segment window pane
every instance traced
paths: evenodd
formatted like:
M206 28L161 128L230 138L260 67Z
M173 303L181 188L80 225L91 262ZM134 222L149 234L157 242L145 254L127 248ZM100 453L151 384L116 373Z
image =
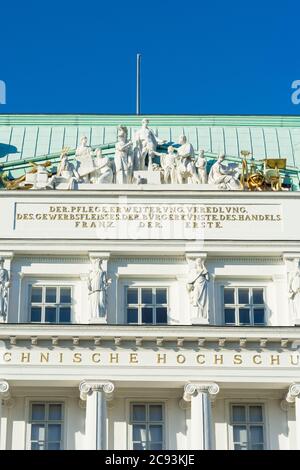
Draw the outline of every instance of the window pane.
M49 407L49 421L54 420L62 420L62 405L60 404L50 404Z
M143 424L134 424L133 427L133 441L146 441L146 426Z
M32 287L31 294L31 303L41 303L42 301L42 287Z
M138 302L138 289L136 288L128 288L127 291L127 304L137 304Z
M44 424L40 424L34 423L31 426L31 440L40 441L41 441L45 440L45 429Z
M59 322L63 323L67 323L71 321L71 308L69 307L63 307L59 308Z
M264 304L263 291L263 289L260 289L256 288L254 289L253 290L253 304Z
M46 287L46 303L56 303L56 287Z
M166 304L167 302L167 289L156 289L156 304Z
M235 324L235 309L231 309L227 308L224 310L225 314L225 323L231 324Z
M162 444L163 443L154 443L156 444L151 444L150 447L149 451L150 450L161 450L163 449Z
M244 308L240 308L239 311L239 320L240 324L250 324L250 309Z
M32 407L32 421L40 420L44 420L45 418L45 405L43 404L33 404Z
M257 324L264 324L264 309L262 308L255 308L254 311L254 323Z
M224 304L234 304L234 289L232 288L225 288L224 291Z
M162 413L162 406L160 405L150 405L149 410L149 421L162 421L163 418Z
M162 442L162 425L150 425L149 428L149 438L150 442Z
M31 450L44 450L45 448L44 442L38 443L40 442L32 442L31 445Z
M245 406L233 406L232 409L232 417L233 423L246 422L246 410Z
M31 321L34 322L41 322L41 307L31 307Z
M249 304L249 289L247 288L239 288L238 291L238 300L239 304Z
M142 308L142 323L153 323L153 309L151 308L146 307Z
M262 444L263 442L263 427L261 426L250 426L250 436L251 446L254 444Z
M152 304L152 289L150 288L143 288L142 291L142 303L145 304Z
M261 422L263 421L262 408L261 406L250 406L249 409L249 418L250 422Z
M46 307L45 310L45 322L55 323L56 321L56 308L54 307Z
M133 421L145 421L146 419L146 410L145 405L133 405L132 410L133 415L132 418Z
M133 450L146 450L146 444L144 443L134 443L133 446Z
M60 303L71 303L71 288L69 287L61 287L60 290Z
M60 442L51 442L49 443L48 444L48 450L60 450Z
M49 424L48 427L48 441L56 441L54 442L60 441L61 437L61 425L59 424Z
M234 443L234 450L248 450L247 448L247 444Z
M251 449L252 450L264 450L264 448L263 443L259 444L252 444Z
M138 321L138 309L136 308L128 308L127 311L127 323L137 323Z
M156 308L156 323L167 323L167 308L165 307L160 307Z
M244 426L234 426L233 429L233 435L234 443L240 444L242 446L247 446L247 434L246 427Z

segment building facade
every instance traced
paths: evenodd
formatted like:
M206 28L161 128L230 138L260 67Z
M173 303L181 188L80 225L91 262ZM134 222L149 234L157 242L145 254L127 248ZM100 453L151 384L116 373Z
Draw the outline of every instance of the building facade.
M300 449L300 229L299 214L300 118L285 117L197 116L151 116L150 123L137 116L0 116L0 166L2 185L0 195L0 449L153 449Z

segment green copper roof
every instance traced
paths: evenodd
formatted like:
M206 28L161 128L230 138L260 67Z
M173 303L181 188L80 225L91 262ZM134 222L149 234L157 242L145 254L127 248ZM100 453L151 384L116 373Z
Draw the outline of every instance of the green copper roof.
M179 136L184 133L197 150L204 149L207 153L216 154L223 152L233 157L238 157L241 150L249 150L257 160L274 157L286 158L289 166L294 168L300 168L300 116L259 116L183 115L148 115L150 122L150 127L156 131L159 138L172 142L176 142ZM130 136L140 127L143 116L128 115L11 115L0 114L0 172L2 164L11 171L12 177L20 173L15 172L14 168L19 160L30 159L40 156L59 153L63 147L76 148L80 139L84 134L88 137L90 145L94 146L111 144L117 141L117 126L123 124L128 127Z

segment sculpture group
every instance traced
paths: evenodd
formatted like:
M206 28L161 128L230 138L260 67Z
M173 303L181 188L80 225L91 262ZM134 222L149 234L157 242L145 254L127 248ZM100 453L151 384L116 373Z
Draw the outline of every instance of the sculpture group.
M277 191L282 189L279 169L285 169L285 159L264 159L264 171L258 171L252 158L249 170L247 158L251 153L247 151L241 151L242 156L241 169L237 163L224 164L225 154L221 153L212 165L207 163L204 149L196 153L192 145L184 134L180 136L177 143L167 144L165 140L160 140L149 126L149 119L143 119L141 127L129 139L129 132L126 126L122 125L118 126L114 158L105 155L101 148L94 149L89 145L87 136L83 136L75 152L65 148L62 151L56 171L52 172L48 168L52 162L38 163L32 163L33 168L25 175L15 180L10 180L2 175L2 182L7 189L87 189L82 185L94 185L111 184L121 185L146 183L151 184L183 184L206 185L203 189L238 190L273 190Z
M223 165L225 155L221 155L208 174L204 150L200 150L197 155L192 145L184 134L180 136L177 143L167 146L165 141L158 139L154 132L149 126L149 119L143 119L141 128L137 130L130 140L127 127L122 125L118 127L114 158L110 158L102 153L100 148L94 149L89 145L87 137L82 137L74 155L70 159L69 149L64 148L61 153L60 160L54 173L49 170L50 162L36 164L32 163L33 168L18 180L10 181L2 177L3 182L7 189L74 189L78 187L78 183L95 185L108 184L137 184L141 183L170 184L208 184L217 185L219 189L242 189L239 180L240 174L234 167ZM165 148L166 152L161 151Z

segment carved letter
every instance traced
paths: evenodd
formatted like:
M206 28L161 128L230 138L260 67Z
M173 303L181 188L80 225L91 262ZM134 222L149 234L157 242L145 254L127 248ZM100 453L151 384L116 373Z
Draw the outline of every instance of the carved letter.
M98 353L94 353L92 356L92 362L97 363L101 362L100 361L100 354Z
M81 353L74 353L73 358L73 363L80 363L82 360Z
M166 354L159 354L158 352L157 357L157 362L159 365L162 361L162 363L166 363Z
M138 354L136 353L130 353L130 361L128 362L133 363L138 363L138 356L137 358Z
M262 355L254 355L252 359L254 364L260 364L262 363L261 356Z
M205 356L204 354L200 354L196 356L198 357L196 358L198 363L201 364L205 364L206 360L205 362ZM202 357L202 361L201 359Z
M234 356L233 363L237 365L238 365L242 364L243 360L242 362L242 356L239 354L235 354Z
M110 358L109 362L112 363L119 363L119 353L110 353Z
M216 353L214 356L214 364L219 364L217 363L223 364L223 356L222 354L218 356Z

